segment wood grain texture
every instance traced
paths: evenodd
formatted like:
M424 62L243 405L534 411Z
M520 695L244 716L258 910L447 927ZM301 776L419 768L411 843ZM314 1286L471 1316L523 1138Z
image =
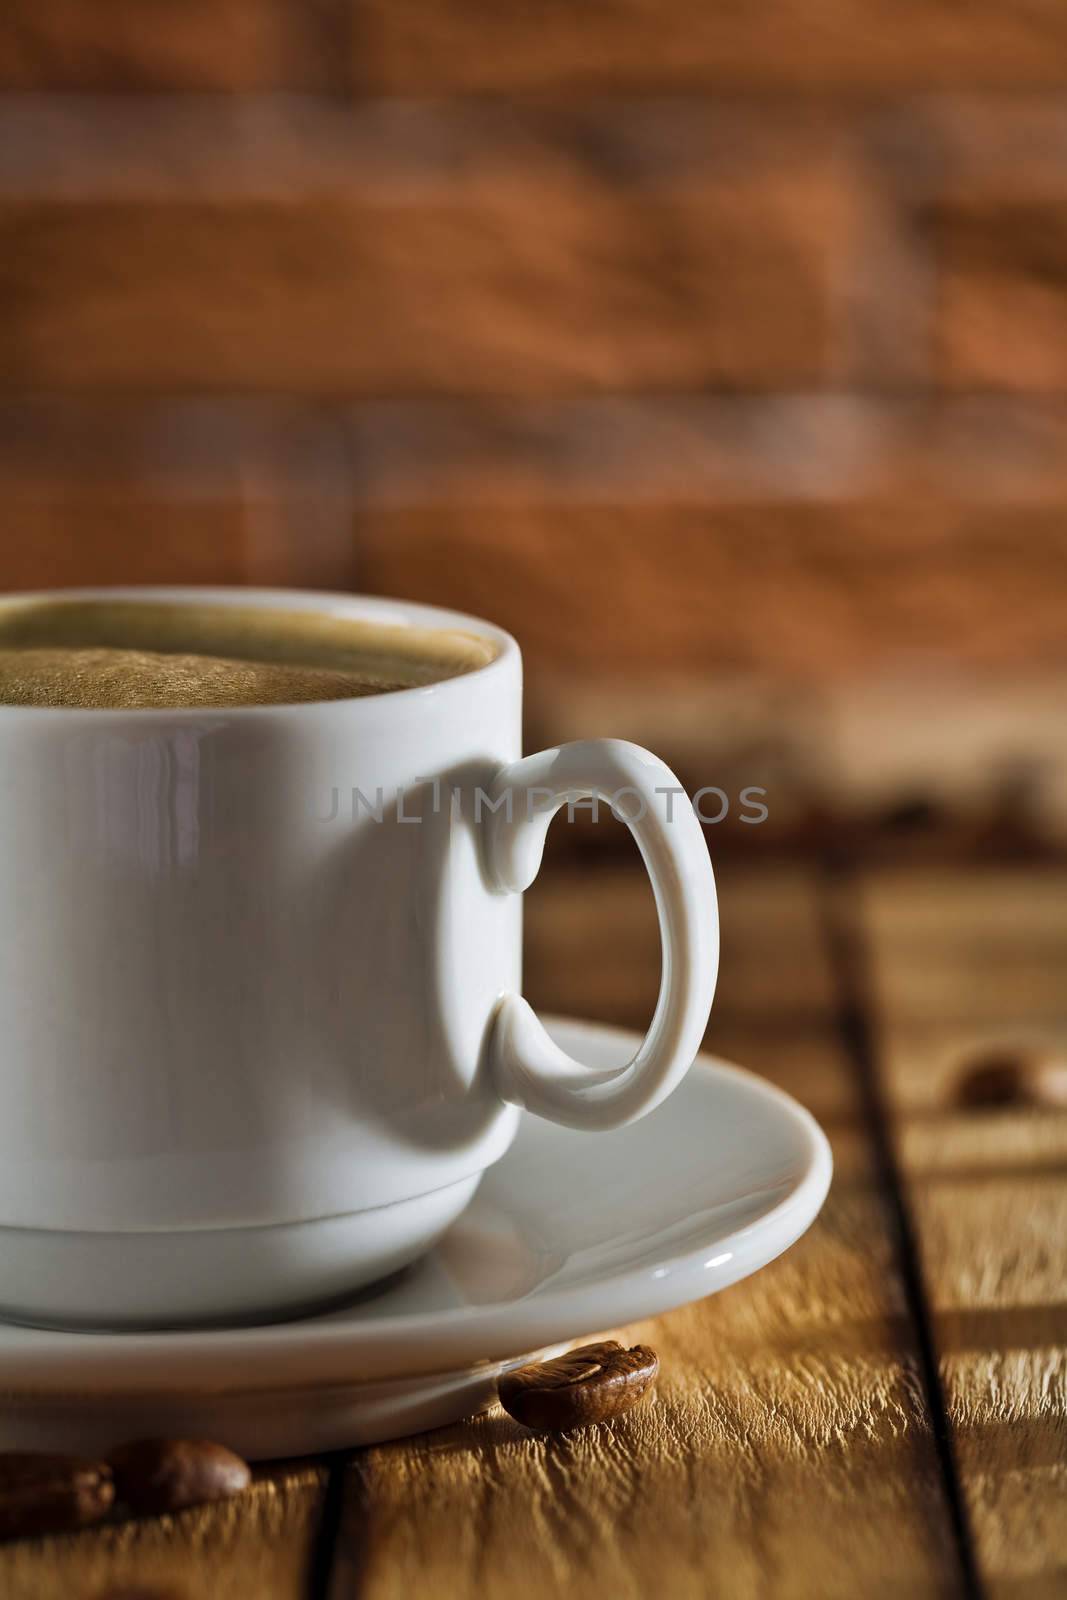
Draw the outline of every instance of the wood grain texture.
M660 1355L662 1374L655 1403L606 1429L587 1429L565 1439L531 1437L500 1412L411 1442L369 1451L353 1473L333 1595L346 1597L357 1565L366 1600L396 1600L412 1591L495 1597L703 1596L710 1592L809 1600L816 1579L821 1596L905 1591L925 1596L954 1594L953 1556L945 1534L944 1513L880 1200L862 1179L839 1177L823 1218L797 1250L753 1281L697 1306L626 1330L625 1339L652 1343Z
M324 1493L325 1471L311 1465L279 1470L257 1480L249 1491L232 1501L157 1518L120 1522L83 1534L0 1545L0 1589L6 1600L159 1600L304 1600L307 1594Z
M840 376L834 320L842 250L849 250L854 197L836 170L743 167L689 189L619 183L586 161L555 174L504 172L491 192L362 203L358 197L257 200L51 204L33 200L0 202L0 355L6 387L78 390L276 390L297 393L528 393L698 386L711 383L794 384Z
M1064 334L1067 287L1067 196L992 198L940 208L930 222L942 266L936 359L941 380L960 388L1005 387L1028 391L1061 391L1067 378L1067 338Z
M526 899L526 958L528 978L543 1006L633 1027L647 1026L659 988L659 936L651 890L634 847L631 860L594 872L554 867L550 844L542 873ZM729 1020L810 1026L833 1018L834 982L821 940L817 895L810 873L801 866L791 869L779 867L720 870L718 888L724 933L721 976L711 1027ZM596 827L621 830L622 825L606 818ZM556 838L566 825L565 814L556 822ZM714 854L713 830L708 830L709 847Z
M850 91L891 87L1062 84L1067 78L1067 38L1063 15L1055 0L1009 5L981 0L962 13L944 4L909 5L906 16L889 0L777 0L761 7L694 4L674 9L667 18L652 0L599 0L595 7L577 9L562 0L543 0L537 7L501 8L485 0L375 0L363 8L356 63L366 82L407 90L478 89L500 92L565 85L689 89L701 87L770 90L839 87Z
M929 653L935 679L938 661L967 660L976 667L1053 666L1065 660L1059 608L1067 564L1062 514L1047 508L982 509L939 504L923 498L890 506L636 504L621 497L615 506L448 507L359 514L356 527L359 583L374 591L437 599L498 618L547 662L616 665L652 657L682 676L711 664L750 672L772 658L780 675L845 679L852 673L870 677L872 663L900 667ZM1018 561L1020 537L1034 555L1031 563ZM611 592L606 602L605 574L611 572Z
M1006 6L979 0L963 18L949 5L912 5L905 21L889 0L822 0L818 7L800 0L777 0L762 8L681 6L665 21L651 0L603 0L583 13L551 0L534 7L505 11L479 0L357 4L355 0L271 0L266 6L231 0L218 6L162 4L110 4L107 29L89 27L84 11L65 0L38 7L21 0L9 7L0 48L0 82L19 88L237 90L258 87L346 86L431 93L454 89L498 92L566 86L690 90L871 89L985 85L1061 85L1067 75L1062 15L1052 0Z
M81 492L69 497L56 490L41 497L8 497L4 502L4 547L0 588L14 590L98 584L191 582L217 584L246 582L252 566L245 548L258 529L256 507L200 503L195 510L149 495L132 504L121 492Z
M1041 873L899 874L870 880L865 895L865 921L882 1021L882 1060L887 1091L900 1111L897 1145L917 1238L958 1470L981 1579L993 1600L1060 1596L1067 1572L1067 1526L1062 1515L1067 1472L1067 1113L1023 1107L965 1111L954 1104L952 1089L962 1071L993 1044L1005 1050L1028 1040L1067 1050L1067 872L1050 868ZM940 1103L915 1088L925 1075L942 1091ZM906 1110L918 1102L927 1114L909 1118Z
M991 1599L1062 1595L1067 1567L1067 1525L1063 1516L1067 1464L1067 1117L1045 1113L962 1118L902 1132L901 1151L918 1226L959 1472L964 1489L979 1564ZM1021 1121L1031 1124L1022 1138L1010 1126Z
M350 545L350 507L325 493L318 500L299 492L292 494L253 473L218 497L171 496L147 486L131 496L120 488L93 489L58 484L42 494L10 495L4 499L4 545L0 568L0 590L119 584L245 584L352 589L354 568Z
M66 401L37 396L0 404L0 486L5 516L0 587L9 589L105 583L259 583L331 588L353 588L352 525L352 463L344 421L317 408L269 401L259 403Z
M834 984L822 945L817 900L810 876L802 869L719 868L717 876L723 943L717 996L705 1041L705 1049L753 1068L795 1095L818 1116L839 1125L853 1124L859 1112L855 1081L832 1022ZM543 1011L591 1017L642 1031L650 1022L659 987L660 942L652 895L635 852L622 864L609 863L590 872L556 855L562 821L556 823L540 878L528 894L525 915L526 994ZM710 849L715 856L714 830L710 830Z
M986 120L973 99L933 108L901 145L916 150L927 140L940 152L939 173L934 181L905 159L900 171L899 190L925 242L933 268L930 326L932 367L938 384L961 390L986 389L1024 393L1062 392L1067 371L1064 313L1067 305L1067 166L1063 160L1065 127L1062 103L1022 98Z
M739 1026L751 1050L746 1062L800 1088L829 1113L838 1171L827 1207L806 1240L773 1267L718 1297L625 1331L626 1342L652 1343L663 1361L657 1399L609 1429L586 1429L561 1440L530 1436L497 1410L470 1423L367 1452L351 1470L331 1596L394 1600L416 1591L475 1597L706 1595L801 1597L894 1593L954 1595L956 1573L888 1210L873 1171L869 1140L857 1113L849 1064L829 1038L835 993L819 938L815 885L803 872L758 871L723 874L723 1036ZM610 1020L636 1021L655 989L655 928L631 881L600 874L551 882L531 905L530 988L543 1003L576 1003Z
M349 35L342 7L318 0L296 5L289 0L155 0L149 7L138 0L109 0L105 18L85 10L73 0L50 0L43 6L28 0L8 0L0 30L0 84L9 89L130 90L164 89L214 91L277 86L337 87L347 75L343 62Z
M836 1178L823 1216L797 1248L755 1278L705 1302L624 1331L659 1350L664 1370L655 1401L613 1426L554 1440L528 1435L500 1412L360 1455L350 1469L330 1588L331 1600L392 1600L416 1592L495 1596L706 1595L794 1597L876 1595L954 1596L961 1591L892 1216L861 1110L856 1070L833 1035L838 986L820 937L820 891L804 868L723 871L723 998L708 1043L734 1038L743 1060L800 1093L826 1117L835 1151ZM929 1113L902 1124L901 1155L934 1293L935 1328L960 1467L986 1577L996 1598L1054 1595L1065 1556L1058 1514L1063 1488L1062 1259L1049 1245L1064 1234L1065 1119ZM87 1573L101 1595L147 1592L157 1600L193 1600L210 1571L211 1595L303 1595L323 1496L321 1472L282 1475L233 1506L0 1551L0 1581L15 1600L52 1600ZM944 1016L966 1024L974 951L980 937L1008 953L1006 996L1023 972L1009 956L1018 936L1036 969L1057 957L1064 874L1028 895L1029 873L956 876L945 871L878 878L864 900L881 997L890 1084L898 1084L910 1036L930 1033L930 990L919 982L910 1009L908 977L938 964ZM549 873L530 907L529 989L536 999L639 1025L655 986L656 938L647 892L636 873L564 871L549 858ZM577 973L596 1002L583 1004L569 974Z
M1018 1031L1062 1026L1067 1017L1064 965L1067 944L1067 875L1051 865L966 872L934 868L875 879L865 895L865 914L875 967L876 994L884 1017L893 1028L932 1023L955 1025L962 1036L970 1028L1015 1039ZM900 1077L896 1067L890 1077L895 1089Z

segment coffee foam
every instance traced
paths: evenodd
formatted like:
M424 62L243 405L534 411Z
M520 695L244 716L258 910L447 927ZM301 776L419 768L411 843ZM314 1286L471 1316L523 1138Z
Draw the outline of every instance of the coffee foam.
M0 703L93 708L222 707L292 703L360 697L428 684L476 669L494 659L495 649L487 640L456 630L435 630L393 626L313 612L193 602L43 601L0 603Z

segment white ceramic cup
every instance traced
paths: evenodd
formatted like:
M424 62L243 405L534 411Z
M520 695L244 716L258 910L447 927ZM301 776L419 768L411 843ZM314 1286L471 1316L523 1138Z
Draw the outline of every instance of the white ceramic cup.
M351 700L231 709L115 710L0 706L0 1264L0 1316L43 1323L151 1327L287 1315L340 1298L414 1260L454 1220L515 1134L520 1107L579 1129L605 1130L642 1116L672 1091L697 1053L711 1004L719 954L714 882L703 833L669 768L643 749L615 739L585 740L521 759L521 660L513 639L476 619L408 603L299 591L162 589L77 590L77 598L230 603L476 632L496 649L490 665L432 685ZM521 893L536 876L550 816L577 795L603 797L628 818L654 889L663 944L660 996L644 1043L623 1071L593 1071L558 1050L521 994Z

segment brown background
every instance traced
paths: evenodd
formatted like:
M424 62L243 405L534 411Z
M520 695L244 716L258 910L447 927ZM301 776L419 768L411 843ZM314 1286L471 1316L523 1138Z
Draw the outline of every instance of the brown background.
M123 1L102 7L10 0L0 36L0 586L102 581L271 582L350 587L440 601L490 615L514 629L528 652L532 738L605 730L658 743L691 782L767 782L779 825L836 811L845 792L879 814L914 799L995 810L1018 792L1047 829L1065 808L1057 731L1067 673L1067 14L1059 0L852 0L672 6L639 0L499 6L483 0Z

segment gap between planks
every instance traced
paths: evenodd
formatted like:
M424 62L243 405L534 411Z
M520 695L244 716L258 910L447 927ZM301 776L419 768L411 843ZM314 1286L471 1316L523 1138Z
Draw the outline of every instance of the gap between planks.
M878 1056L872 1029L873 992L869 954L862 921L858 913L858 875L853 864L836 855L823 862L821 906L826 950L835 981L839 1028L843 1046L856 1071L861 1104L896 1237L900 1273L916 1341L922 1383L960 1571L961 1588L966 1600L986 1600L975 1551L975 1543L962 1487L939 1367L930 1306L918 1253L917 1235L890 1130L890 1109L878 1066Z

